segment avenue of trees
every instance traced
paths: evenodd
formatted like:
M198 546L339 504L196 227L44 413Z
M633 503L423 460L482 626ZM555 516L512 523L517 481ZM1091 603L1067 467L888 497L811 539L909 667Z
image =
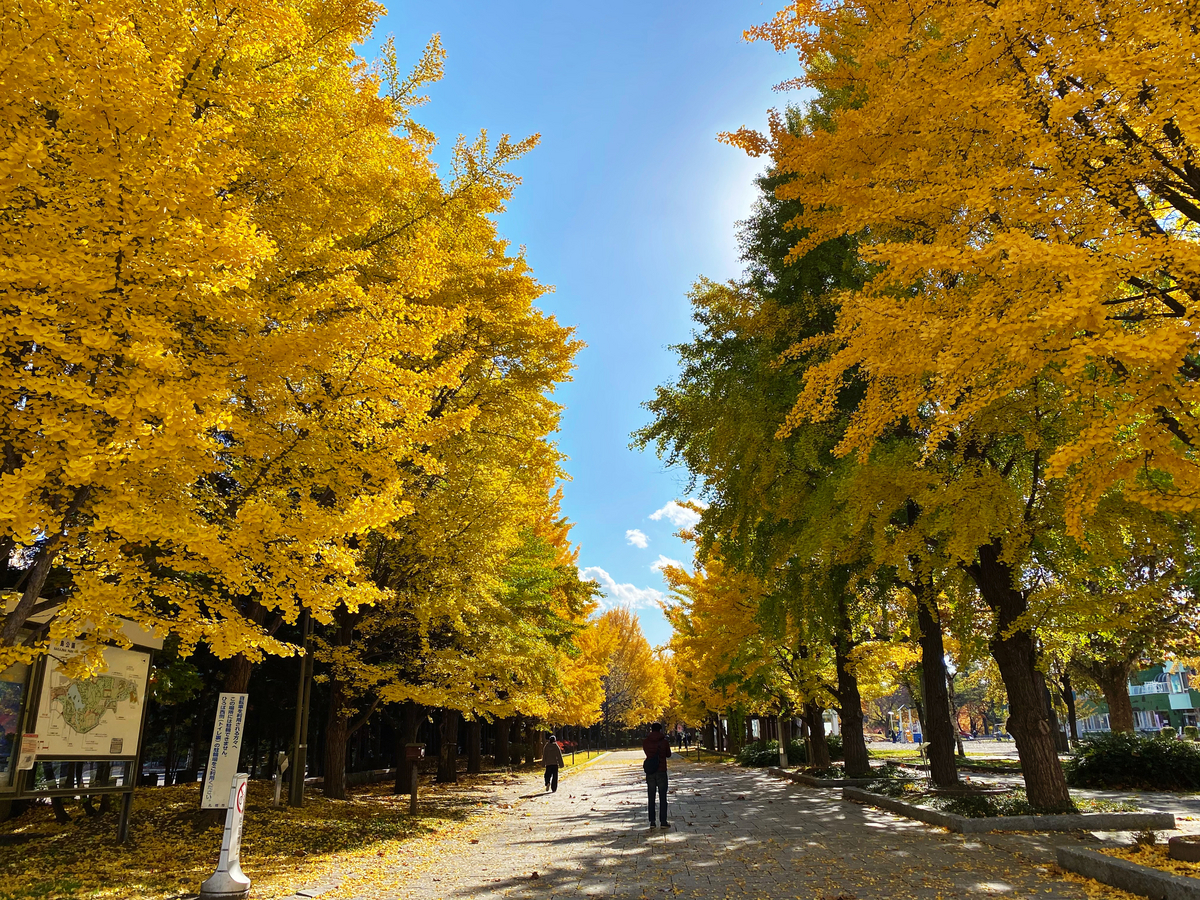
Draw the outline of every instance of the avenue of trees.
M758 205L740 230L745 272L732 283L698 282L691 296L696 325L691 342L677 347L681 373L647 404L654 418L635 438L690 473L707 504L695 533L697 570L670 570L678 696L692 721L737 711L802 717L816 734L825 708L840 710L847 775L865 774L864 709L905 684L920 707L935 782L955 783L956 686L975 704L1002 695L1032 805L1049 810L1071 805L1059 760L1058 714L1080 688L1106 699L1114 731L1134 728L1126 683L1140 662L1196 658L1200 418L1200 239L1200 20L1194 3L1111 0L1060 5L941 0L920 7L839 0L799 0L749 36L798 53L808 103L773 113L768 134L743 130L724 138L768 162Z
M248 750L257 769L269 750L290 750L296 685L303 659L316 683L311 730L329 796L344 796L347 756L378 757L381 738L397 748L432 717L451 749L464 726L477 755L484 721L502 764L510 741L528 742L535 720L578 726L650 713L662 707L665 688L602 711L606 686L647 660L624 623L595 617L597 587L580 577L555 484L563 475L554 387L569 378L579 340L535 305L545 289L498 231L497 221L518 182L509 169L538 139L459 140L443 175L430 160L436 138L414 118L423 87L441 76L443 53L435 37L410 73L387 44L373 65L355 55L382 9L372 2L14 0L0 11L5 77L0 85L0 318L0 589L0 671L35 661L62 639L93 648L71 661L76 672L96 668L102 643L127 643L121 625L131 620L168 638L154 670L151 746L170 772L200 758L219 690L251 692Z

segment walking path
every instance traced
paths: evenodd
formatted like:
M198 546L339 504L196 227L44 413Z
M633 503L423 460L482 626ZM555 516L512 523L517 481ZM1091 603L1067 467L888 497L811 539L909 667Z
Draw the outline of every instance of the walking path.
M1024 836L958 836L838 799L836 793L794 785L760 771L671 760L671 828L648 828L640 753L620 751L564 778L557 794L531 795L513 808L502 810L439 845L435 860L416 871L399 865L380 866L373 877L369 896L400 900L598 897L627 898L801 898L813 900L898 900L1011 895L1084 898L1081 888L1053 877L1050 866L1054 839Z

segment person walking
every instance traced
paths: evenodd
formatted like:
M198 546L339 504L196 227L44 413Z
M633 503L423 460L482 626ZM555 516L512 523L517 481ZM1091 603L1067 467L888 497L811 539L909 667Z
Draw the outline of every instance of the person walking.
M646 758L643 767L647 779L648 797L648 810L650 827L656 827L655 795L657 791L659 802L659 811L658 820L663 828L669 827L667 808L668 779L666 761L672 754L669 738L664 734L661 723L654 723L643 743L643 748Z
M548 739L544 746L542 756L542 763L545 767L545 783L547 791L557 792L559 768L564 764L563 754L554 734L549 734Z

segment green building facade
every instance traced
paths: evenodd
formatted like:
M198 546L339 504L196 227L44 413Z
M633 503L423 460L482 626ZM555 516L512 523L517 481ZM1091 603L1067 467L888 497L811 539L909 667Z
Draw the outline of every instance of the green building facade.
M1179 731L1185 726L1197 725L1200 714L1200 679L1192 671L1173 662L1154 666L1136 673L1129 685L1129 690L1136 731L1144 733L1158 733L1162 727L1170 726ZM1078 721L1079 733L1109 731L1107 704L1102 699L1090 697L1080 698L1079 706L1082 716Z

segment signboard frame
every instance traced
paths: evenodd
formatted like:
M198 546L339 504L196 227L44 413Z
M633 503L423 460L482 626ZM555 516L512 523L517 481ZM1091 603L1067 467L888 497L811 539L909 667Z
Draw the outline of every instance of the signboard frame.
M59 798L83 796L121 795L117 841L124 844L127 840L134 791L140 779L146 722L149 704L149 687L155 651L161 648L161 641L156 647L153 636L143 632L151 641L135 641L127 648L107 642L103 645L140 652L147 656L147 676L141 703L141 711L136 744L131 754L84 756L76 754L44 754L35 751L33 765L30 769L19 769L15 766L26 748L20 747L8 774L8 784L0 787L0 798L11 799ZM121 784L85 785L66 787L38 788L36 782L38 765L45 762L123 763L125 774ZM29 670L18 735L23 743L26 734L34 733L46 679L49 659L44 655Z

